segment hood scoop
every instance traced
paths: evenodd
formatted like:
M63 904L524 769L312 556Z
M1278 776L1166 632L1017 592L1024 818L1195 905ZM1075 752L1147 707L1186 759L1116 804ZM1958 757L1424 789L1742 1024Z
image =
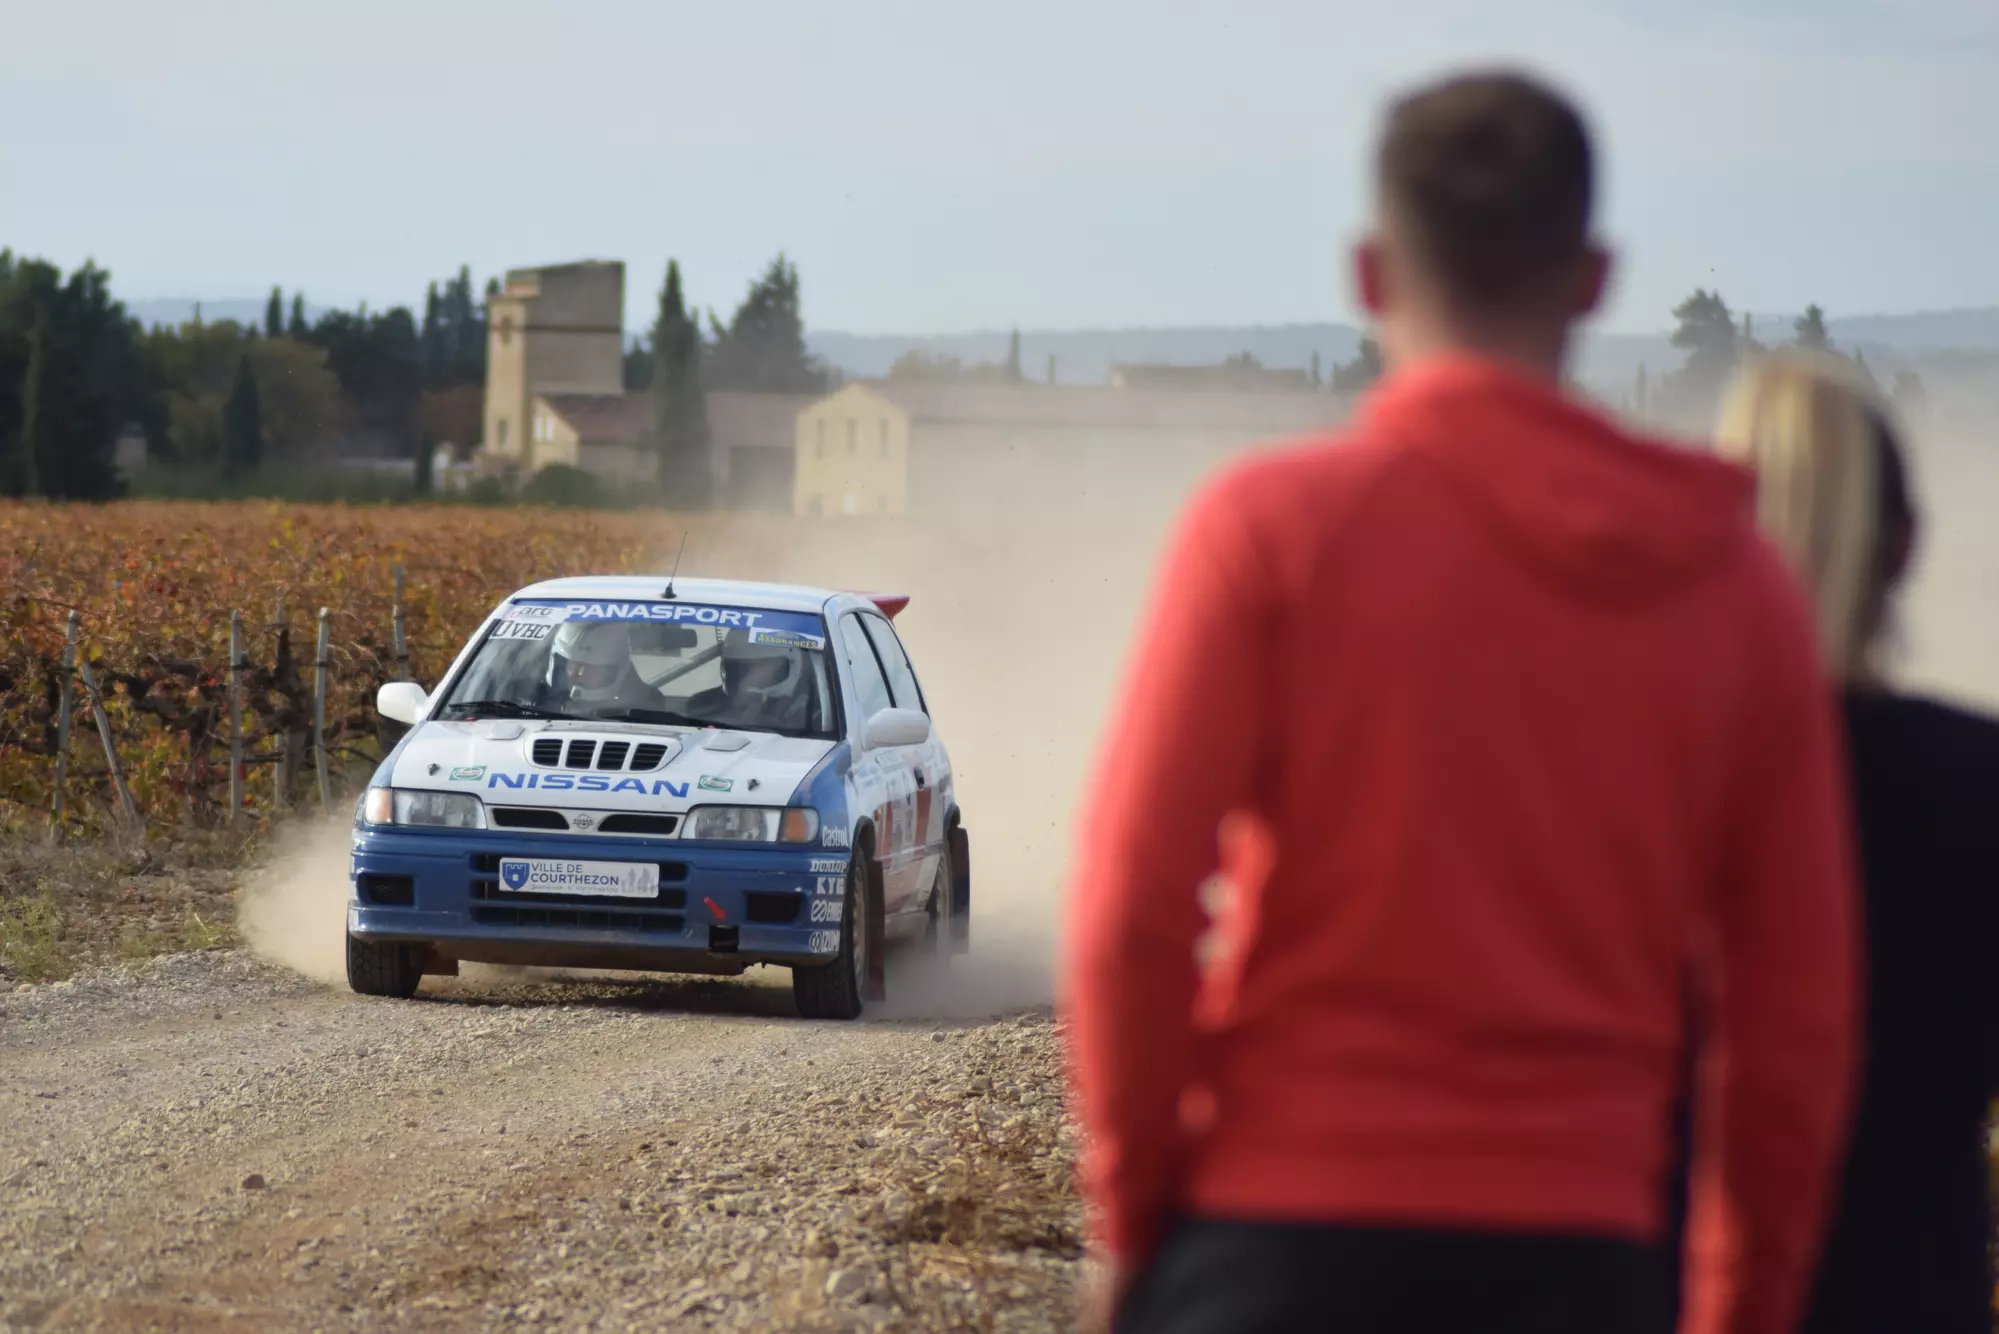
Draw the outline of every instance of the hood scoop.
M703 749L718 752L736 752L744 749L749 745L750 739L742 733L730 732L717 732L704 741Z

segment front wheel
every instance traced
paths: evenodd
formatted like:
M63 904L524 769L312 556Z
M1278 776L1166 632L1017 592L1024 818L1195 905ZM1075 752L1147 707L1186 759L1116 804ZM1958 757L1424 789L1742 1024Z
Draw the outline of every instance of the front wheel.
M866 872L863 852L857 848L847 870L838 955L826 963L792 966L794 1001L802 1018L852 1020L862 1012L871 963L869 923L870 879Z
M422 978L428 947L421 943L371 941L348 934L346 945L346 968L350 989L359 994L407 999L414 995Z

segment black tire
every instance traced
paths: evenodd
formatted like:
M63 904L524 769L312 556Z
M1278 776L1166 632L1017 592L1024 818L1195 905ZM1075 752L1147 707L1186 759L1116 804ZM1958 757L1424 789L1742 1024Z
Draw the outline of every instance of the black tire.
M949 919L949 948L953 954L968 954L971 943L971 864L968 835L962 824L954 823L949 830L947 846L952 873L950 888L952 903Z
M847 870L839 954L824 964L792 966L794 1002L801 1016L808 1019L853 1020L861 1014L867 987L866 973L871 962L866 944L866 926L871 905L871 877L866 873L865 849L856 848Z
M347 938L346 968L350 989L359 994L407 999L414 995L421 981L429 946L419 943L369 941L349 934Z
M927 919L923 940L926 952L947 958L957 951L952 947L957 935L954 863L951 846L948 841L944 852L940 857L928 902Z

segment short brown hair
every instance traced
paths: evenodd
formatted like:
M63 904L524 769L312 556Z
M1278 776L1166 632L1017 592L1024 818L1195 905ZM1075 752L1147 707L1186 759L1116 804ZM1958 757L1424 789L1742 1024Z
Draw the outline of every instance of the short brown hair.
M1468 72L1405 94L1390 106L1375 165L1383 213L1393 234L1448 298L1479 309L1508 305L1531 292L1537 283L1577 259L1589 243L1595 169L1589 133L1578 110L1559 94L1521 73Z

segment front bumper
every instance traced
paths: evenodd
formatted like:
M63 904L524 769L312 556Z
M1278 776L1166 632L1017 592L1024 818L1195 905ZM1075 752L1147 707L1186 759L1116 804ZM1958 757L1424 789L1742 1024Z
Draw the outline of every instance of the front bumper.
M754 963L814 964L837 955L847 852L833 849L526 834L513 831L361 828L353 836L346 929L357 938L430 943L444 959L491 963L733 974ZM500 883L499 860L513 857L620 863L653 863L661 868L657 899L607 898L510 892Z

